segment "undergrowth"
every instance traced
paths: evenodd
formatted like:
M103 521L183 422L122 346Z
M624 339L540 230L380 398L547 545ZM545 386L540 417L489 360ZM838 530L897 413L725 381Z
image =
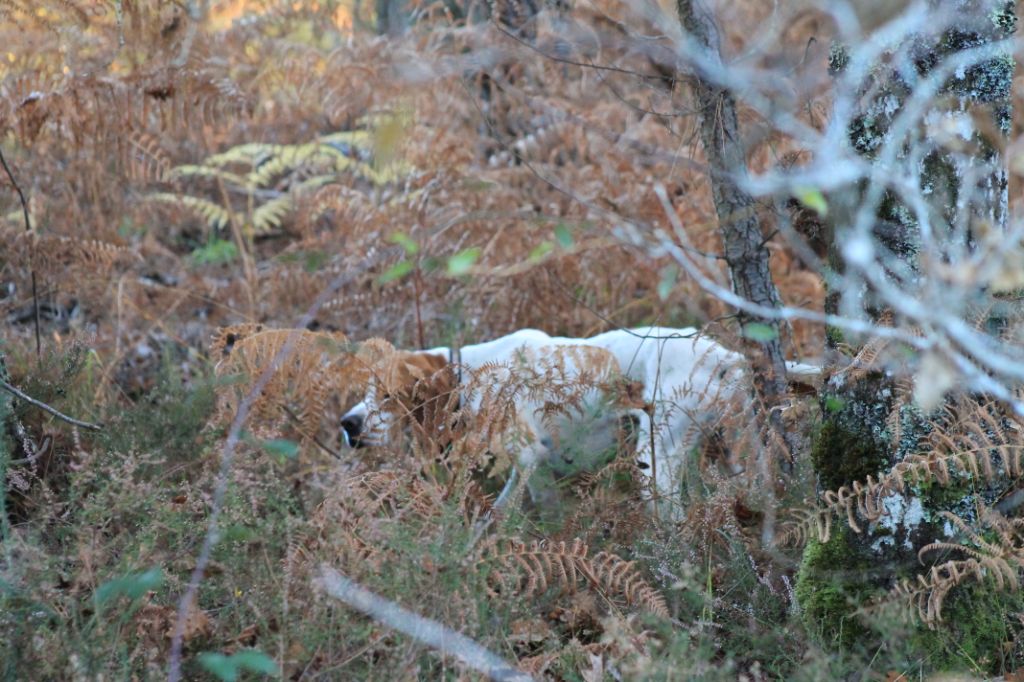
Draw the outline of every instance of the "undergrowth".
M458 463L424 462L416 446L394 450L382 471L375 459L343 466L309 442L287 457L261 447L254 435L238 454L221 518L221 538L185 627L186 676L197 680L211 674L199 654L259 652L286 678L329 677L389 679L457 674L450 661L324 597L315 586L320 564L329 564L379 594L456 629L538 675L570 679L597 670L637 679L823 679L862 669L905 670L923 666L909 639L890 639L875 649L848 648L842 653L807 645L814 612L801 613L795 600L797 555L772 555L756 548L756 524L726 484L709 482L694 499L687 527L652 523L628 473L592 476L567 491L561 512L540 525L528 508L501 519L487 515L492 498L483 493L485 462L462 473ZM208 370L197 370L185 381L177 367L164 366L152 391L130 403L119 402L99 416L105 431L95 434L50 423L67 441L60 469L14 465L9 473L30 487L7 497L6 562L0 606L5 675L11 677L30 669L39 678L162 677L176 609L206 529L224 426L214 418L217 393L231 387ZM88 375L62 376L63 361L48 364L57 394L72 405ZM703 509L715 531L702 535L696 510ZM23 496L51 501L16 513ZM34 360L27 355L8 364L30 369ZM878 619L858 627L888 627Z
M824 545L880 519L885 496L917 488L1020 478L1019 433L996 407L976 400L957 405L973 432L936 418L934 438L886 473L872 459L817 500L812 462L799 459L782 487L763 448L765 426L744 396L726 396L687 462L679 519L652 514L650 483L633 461L628 437L588 472L549 471L555 504L544 507L524 496L503 515L492 507L515 459L502 441L515 417L511 393L543 395L552 417L571 413L587 386L553 386L524 375L489 395L478 413L458 408L456 395L402 423L390 448L344 449L337 419L365 390L369 372L398 357L393 349L467 344L529 326L580 338L616 325L705 323L725 341L735 340L727 308L669 263L620 239L624 221L653 234L667 225L654 189L664 185L693 249L713 254L722 248L703 158L686 158L695 125L689 86L651 56L670 42L643 22L629 28L655 52L630 50L616 33L636 19L626 3L602 0L543 16L526 45L498 26L455 11L461 4L413 2L418 19L401 38L368 35L367 2L105 2L0 0L0 147L28 201L24 211L5 174L0 184L1 378L64 413L100 425L99 431L73 426L0 390L0 674L5 679L158 679L166 676L174 627L182 625L184 678L233 680L239 673L295 679L467 679L463 666L327 597L316 582L326 565L413 612L453 628L541 679L900 679L941 668L1008 673L1022 661L1017 595L958 648L938 615L959 623L1012 588L1004 566L1020 566L1019 526L998 525L930 549L934 572L907 565L840 566ZM302 316L332 281L339 284L298 337L298 352L255 402L228 475L217 540L195 601L177 612L208 530L229 424L248 390ZM772 274L786 303L819 309L825 296L821 278L772 230ZM743 116L753 173L808 155L752 116ZM747 0L726 5L725 44L739 55L751 35L764 36L766 3ZM815 356L823 345L821 325L794 321L785 341L795 356ZM867 612L833 581L878 575L879 610ZM793 429L828 434L812 398L794 396ZM827 95L802 91L801 118L821 129ZM804 55L812 37L796 27L783 46ZM938 628L926 642L907 614ZM975 530L985 511L956 509ZM619 65L595 80L591 59ZM707 259L711 276L726 276L721 259ZM850 621L863 637L845 638L838 625ZM485 393L485 377L466 376L466 385Z

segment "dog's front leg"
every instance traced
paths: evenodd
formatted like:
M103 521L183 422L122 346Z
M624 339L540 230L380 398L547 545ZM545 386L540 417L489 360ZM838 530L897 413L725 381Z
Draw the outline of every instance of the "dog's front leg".
M513 491L515 490L519 479L518 467L513 466L508 479L505 485L494 504L494 509L499 510L503 509L508 503L512 496Z
M654 476L656 467L655 456L655 443L652 437L653 429L653 418L648 410L632 412L636 418L636 447L635 460L639 468L648 476Z
M530 436L527 443L522 444L517 459L517 464L512 467L509 478L494 504L494 508L500 510L507 506L512 499L518 499L521 495L517 493L523 484L529 486L533 474L539 464L547 460L550 455L549 439L539 437L535 430L526 425ZM520 484L520 470L522 471L523 480ZM533 487L531 486L531 498L533 494Z

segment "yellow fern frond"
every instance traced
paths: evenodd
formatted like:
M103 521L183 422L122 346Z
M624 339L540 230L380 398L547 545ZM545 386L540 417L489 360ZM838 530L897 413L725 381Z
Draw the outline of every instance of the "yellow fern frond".
M220 230L227 226L230 219L229 211L220 205L208 200L193 196L159 192L146 195L150 200L175 205L188 209L203 218L209 228L216 230Z

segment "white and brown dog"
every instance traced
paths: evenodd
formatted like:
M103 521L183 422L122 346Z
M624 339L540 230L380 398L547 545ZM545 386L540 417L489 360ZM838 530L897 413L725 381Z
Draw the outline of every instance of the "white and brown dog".
M620 391L622 371L612 352L570 339L555 339L540 331L526 329L486 343L463 346L456 355L451 348L441 347L415 352L399 352L371 369L371 378L365 399L347 412L340 421L346 441L353 447L384 445L396 426L396 414L421 420L430 402L452 403L443 396L456 390L459 404L477 413L484 403L507 402L514 408L514 418L498 444L522 470L533 472L539 465L547 465L539 477L526 479L534 501L552 494L552 476L559 477L574 470L592 468L598 459L610 454L621 440L622 424L628 391ZM495 505L502 507L515 487L516 469Z
M461 363L468 368L478 368L493 362L510 369L516 362L536 364L571 347L598 349L606 373L621 372L627 379L642 385L642 395L630 405L615 403L615 411L587 410L594 422L574 431L585 436L576 442L563 437L556 442L555 431L565 433L564 420L555 430L541 418L539 405L526 401L517 408L529 433L518 453L519 466L527 469L540 462L553 464L597 451L607 452L619 442L622 416L631 417L637 425L637 458L641 467L654 474L658 494L671 502L679 494L686 454L696 443L702 424L715 419L716 399L730 396L744 384L745 358L690 328L644 327L614 330L588 338L552 337L538 330L522 330L489 342L462 347ZM380 399L372 382L365 400L346 413L341 422L348 441L353 445L374 444L389 430L388 414L378 408ZM447 346L414 353L420 362L442 369L455 359ZM816 367L791 363L789 369L803 376L820 374ZM614 403L596 391L587 399L596 407ZM574 457L559 456L572 450ZM510 483L501 497L506 497Z

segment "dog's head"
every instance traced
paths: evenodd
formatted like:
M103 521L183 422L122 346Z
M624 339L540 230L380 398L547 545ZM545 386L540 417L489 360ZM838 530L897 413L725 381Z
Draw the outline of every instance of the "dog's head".
M394 428L400 423L425 423L434 412L447 406L457 388L458 378L446 351L427 351L417 352L395 351L375 360L370 369L370 379L365 399L347 412L340 421L344 437L352 447L378 446L386 444Z

